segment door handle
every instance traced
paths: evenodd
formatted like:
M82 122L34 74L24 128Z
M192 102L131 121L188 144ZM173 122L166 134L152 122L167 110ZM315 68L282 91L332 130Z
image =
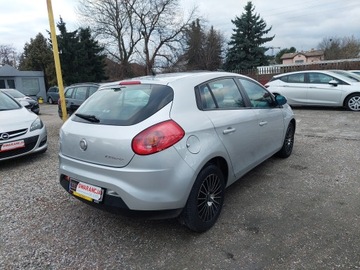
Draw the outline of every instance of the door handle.
M235 132L237 130L234 128L228 127L227 129L223 130L223 134L227 134Z
M259 124L259 126L262 126L267 125L268 122L266 121L261 121Z

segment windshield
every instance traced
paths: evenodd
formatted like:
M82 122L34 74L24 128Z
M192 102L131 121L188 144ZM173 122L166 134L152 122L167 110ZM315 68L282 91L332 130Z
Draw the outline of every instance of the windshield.
M26 96L19 91L14 89L5 89L7 90L3 90L10 95L15 98L22 98Z
M138 84L138 85L119 86L102 89L98 91L89 98L76 112L76 117L72 120L76 121L96 123L112 125L121 125L126 126L135 124L140 122L151 116L173 100L173 90L169 86L161 85Z
M21 108L21 107L16 101L11 98L6 94L0 91L0 111L12 110Z

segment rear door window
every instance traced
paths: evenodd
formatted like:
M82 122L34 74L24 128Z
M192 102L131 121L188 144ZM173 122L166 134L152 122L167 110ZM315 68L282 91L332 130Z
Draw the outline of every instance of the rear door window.
M198 87L198 89L200 100L200 105L203 110L224 109L235 109L245 107L243 98L240 93L239 89L235 82L232 78L225 78L218 80L212 81Z
M99 88L96 86L90 86L89 89L88 97L89 96L93 95L97 90Z
M75 94L73 98L77 100L84 101L86 98L87 92L87 88L86 86L84 87L79 87L75 88Z

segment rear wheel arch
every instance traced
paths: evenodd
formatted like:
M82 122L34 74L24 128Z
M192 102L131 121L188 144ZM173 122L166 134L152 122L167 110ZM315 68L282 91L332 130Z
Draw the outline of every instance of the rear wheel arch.
M212 164L218 167L221 171L224 177L225 181L225 185L226 185L228 181L229 171L229 167L226 160L222 157L215 157L210 160L202 167L200 171L202 170L210 164Z

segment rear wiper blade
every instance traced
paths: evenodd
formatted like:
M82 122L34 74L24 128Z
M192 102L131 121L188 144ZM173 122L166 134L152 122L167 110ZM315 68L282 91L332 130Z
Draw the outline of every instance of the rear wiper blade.
M91 122L95 122L97 123L101 121L94 115L89 115L85 114L75 113L75 115L81 118Z

